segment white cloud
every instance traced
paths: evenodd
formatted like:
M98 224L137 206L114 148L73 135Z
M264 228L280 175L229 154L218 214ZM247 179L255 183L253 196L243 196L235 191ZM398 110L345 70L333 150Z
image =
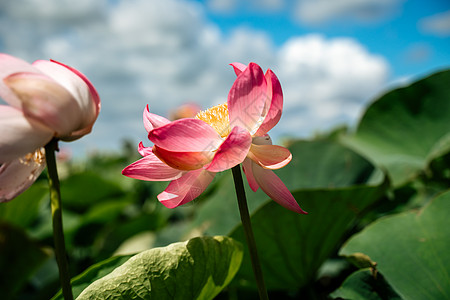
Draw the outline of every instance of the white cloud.
M206 2L207 8L212 11L218 13L229 13L234 11L237 7L240 1L236 0L209 0L207 1Z
M277 12L283 9L286 5L285 0L245 0L241 1L235 0L206 0L206 7L211 11L215 13L224 14L228 14L240 10L252 11L270 13Z
M404 0L297 0L296 17L302 23L315 25L335 20L340 20L373 21L390 15L397 10Z
M421 30L426 33L434 35L441 37L450 37L450 10L445 12L437 14L424 18L420 20L418 25Z
M387 62L381 57L371 54L352 38L337 38L328 40L319 35L309 35L307 36L293 38L284 44L278 55L277 73L282 83L285 97L285 118L291 119L286 126L281 125L277 130L287 134L297 134L308 135L312 129L328 129L340 123L354 123L367 101L385 85L389 70Z
M403 60L407 63L423 63L428 61L433 54L433 49L430 44L422 42L416 42L408 46L403 55Z
M238 28L225 38L217 27L204 19L204 7L198 3L178 0L119 0L113 2L84 0L79 2L56 0L39 1L35 0L0 1L0 50L30 61L37 59L53 58L73 66L87 75L98 89L102 100L102 111L91 134L70 145L76 153L95 148L116 150L123 139L129 138L136 142L146 139L141 117L145 105L149 103L151 111L160 114L167 114L170 108L188 102L198 102L205 108L224 102L235 77L234 73L228 63L236 61L246 63L253 61L259 63L264 69L272 68L280 78L285 95L285 114L275 132L306 135L316 129L325 129L339 122L354 120L363 102L385 83L388 66L384 60L369 53L352 39L327 39L316 35L294 38L277 50L272 41L265 33L246 28ZM21 10L24 4L30 5L27 9Z

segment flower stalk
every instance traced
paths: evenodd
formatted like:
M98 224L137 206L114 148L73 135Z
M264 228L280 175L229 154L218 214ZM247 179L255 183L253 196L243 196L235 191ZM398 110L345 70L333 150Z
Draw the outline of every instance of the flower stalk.
M239 165L238 165L234 167L233 166L232 171L235 187L237 197L241 220L243 227L249 251L253 270L257 285L258 289L259 296L261 300L269 300L268 296L267 291L264 280L260 262L259 261L256 244L252 228L246 197L243 183L241 170Z
M54 138L45 146L45 152L48 174L48 180L50 192L50 197L52 217L53 232L55 253L59 271L60 283L62 288L62 292L65 300L73 300L73 295L71 285L67 258L66 253L64 236L62 218L62 210L60 190L60 185L56 165L55 152L58 148L58 139Z

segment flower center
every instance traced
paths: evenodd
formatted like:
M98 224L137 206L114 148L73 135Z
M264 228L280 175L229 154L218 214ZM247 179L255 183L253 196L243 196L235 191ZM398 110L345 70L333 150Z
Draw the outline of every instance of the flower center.
M25 165L29 165L32 163L34 163L40 165L44 162L45 158L44 148L40 148L35 151L36 152L26 154L25 156L19 159L20 163L24 164Z
M229 117L227 103L221 104L200 112L194 118L199 119L211 125L222 138L227 137L231 130L230 128Z

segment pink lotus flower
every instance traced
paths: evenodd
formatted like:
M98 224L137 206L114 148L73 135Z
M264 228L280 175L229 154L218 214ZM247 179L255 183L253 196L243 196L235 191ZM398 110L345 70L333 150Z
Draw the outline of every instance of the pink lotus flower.
M29 187L41 173L45 166L45 157L43 148L53 137L66 141L73 141L89 133L100 111L100 99L95 89L88 79L80 72L70 67L55 61L47 61L39 60L31 64L14 57L0 53L0 97L10 105L0 105L0 131L2 135L0 142L0 202L9 201Z
M180 119L172 122L163 117L150 113L147 105L143 115L144 125L148 133L149 140L154 143L154 147L144 147L141 141L139 151L143 158L126 167L121 173L132 178L151 181L171 181L165 191L158 195L158 200L168 208L174 208L189 202L199 196L212 181L216 173L229 169L241 163L252 191L256 191L259 187L272 199L281 205L295 212L304 213L288 189L272 170L281 168L290 162L292 155L286 148L272 144L267 132L277 124L281 116L283 100L281 86L275 74L269 69L265 74L257 64L251 63L247 66L237 63L233 63L237 77L229 93L227 102L199 113L193 118Z
M197 113L201 111L201 107L198 105L194 103L186 103L176 108L169 113L169 119L172 120L176 120L184 118L190 118L194 117L198 114Z

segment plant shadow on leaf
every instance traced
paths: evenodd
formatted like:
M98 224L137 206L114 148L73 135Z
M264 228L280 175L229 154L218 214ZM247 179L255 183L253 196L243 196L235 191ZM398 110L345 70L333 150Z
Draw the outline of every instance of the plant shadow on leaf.
M415 210L401 213L382 218L368 226L362 231L351 238L340 250L341 255L348 256L356 252L364 253L377 263L377 268L394 290L404 299L450 299L450 257L448 249L450 248L450 220L447 215L450 210L450 189L448 191L437 196L419 211Z
M449 143L450 105L450 70L433 74L417 81L408 86L392 90L381 97L370 105L362 118L354 135L343 135L341 140L346 144L378 166L386 168L394 186L398 187L415 178L424 170L431 160L450 151Z
M17 293L26 283L29 277L36 272L43 263L50 258L52 253L49 248L45 248L29 238L22 229L4 223L0 223L0 267L1 271L0 280L0 288L3 299L15 299ZM19 248L20 250L20 255L16 255Z
M246 192L252 216L252 223L267 286L272 294L281 290L295 295L299 290L314 283L319 269L326 260L335 253L358 218L372 205L383 196L389 183L384 180L383 173L357 154L333 141L320 140L316 141L297 141L288 146L294 157L291 163L277 173L309 215L300 215L285 209L269 199L261 192L254 193L246 186ZM226 233L245 244L244 234L240 222L231 177L223 179L222 185L211 198L198 209L194 224L208 234ZM242 265L232 285L237 289L256 288L246 246L244 248L244 260Z
M381 274L374 276L371 270L367 269L364 269L357 271L347 278L341 287L330 295L332 298L359 300L384 300L382 299L398 300L402 299L385 280Z
M215 236L217 237L201 237L192 239L186 242L175 243L163 248L156 248L142 252L134 256L107 275L90 284L76 299L162 299L213 299L231 280L239 268L242 258L242 245L228 237Z

